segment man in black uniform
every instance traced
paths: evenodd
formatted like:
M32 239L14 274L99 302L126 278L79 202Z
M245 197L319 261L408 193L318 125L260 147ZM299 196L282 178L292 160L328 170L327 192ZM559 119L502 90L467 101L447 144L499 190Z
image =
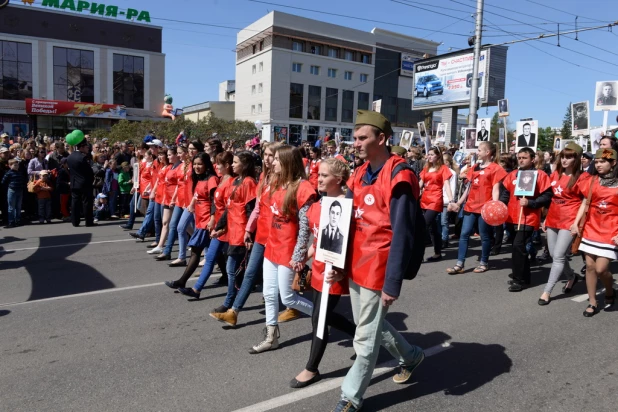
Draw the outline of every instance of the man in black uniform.
M93 221L93 187L94 173L88 161L88 156L90 148L88 142L84 139L75 146L76 150L68 157L67 161L70 171L70 185L72 197L71 208L71 220L74 227L80 226L80 217L83 213L87 227L96 225Z

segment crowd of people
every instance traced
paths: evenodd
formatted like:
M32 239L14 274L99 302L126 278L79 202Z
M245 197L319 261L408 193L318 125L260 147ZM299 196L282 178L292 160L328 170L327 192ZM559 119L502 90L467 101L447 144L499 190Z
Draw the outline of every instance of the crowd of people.
M181 277L164 283L183 295L198 299L216 264L222 271L220 283L228 286L223 303L210 313L211 318L235 326L250 293L261 283L265 310L264 338L248 349L254 355L279 347L280 324L307 315L312 319L313 337L306 366L289 384L300 389L320 380L319 366L328 341L328 328L317 337L323 281L331 283L325 323L353 337L356 359L343 381L341 398L333 411L359 411L382 344L399 363L399 372L393 377L394 383L406 383L424 358L423 350L407 342L384 318L389 308L399 297L404 279L414 278L426 245L433 245L433 252L423 262L441 261L445 248L458 247L456 262L445 271L452 276L464 273L471 239L480 239L481 251L473 273L491 271L490 257L500 254L502 246L510 243L513 263L507 290L521 292L531 284L531 264L540 259L552 259L548 282L537 304L549 305L554 287L563 275L567 280L561 292L569 293L581 277L568 263L576 252L582 256L589 303L582 315L591 317L614 304L615 294L609 263L618 258L618 144L611 135L601 139L601 148L592 155L573 142L558 153L520 149L516 154L498 153L493 142L480 142L477 152L455 161L456 150L433 146L425 153L418 147L404 148L386 143L393 134L389 120L377 112L358 110L353 146L328 137L297 147L251 139L238 149L217 138L174 141L169 143L150 135L135 147L130 143L113 144L88 136L71 147L62 141L6 141L2 148L2 215L11 229L27 221L49 222L55 217L79 226L83 216L87 227L108 219L124 219L121 227L140 243L151 238L147 253L173 267L184 267ZM347 265L325 273L325 264L315 259L322 196L352 199L354 208L347 247ZM493 226L483 219L482 207L490 201L501 201L509 211L505 223ZM533 195L518 196L518 174L523 171L535 171ZM353 321L334 311L342 295L350 295ZM596 298L598 280L606 287L602 306ZM303 286L313 290L310 300L297 292ZM144 217L138 230L133 231L138 210ZM200 266L199 278L190 288L187 283ZM312 275L307 286L302 284L309 269ZM539 258L537 246L545 247ZM178 241L178 254L171 254ZM279 300L286 308L279 311Z

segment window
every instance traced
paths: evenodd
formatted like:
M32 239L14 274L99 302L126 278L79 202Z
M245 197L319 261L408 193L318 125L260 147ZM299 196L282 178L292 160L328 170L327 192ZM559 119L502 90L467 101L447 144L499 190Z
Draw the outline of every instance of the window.
M289 118L302 118L303 106L303 84L291 83L290 86L290 101Z
M256 74L256 65L252 65L252 74Z
M369 108L369 93L358 92L358 104L357 108L360 110L368 110Z
M328 56L334 58L338 58L339 52L338 54L339 50L338 49L330 48L328 50Z
M342 115L341 122L352 123L353 121L354 95L354 91L343 90L342 97Z
M348 128L341 128L340 130L340 134L342 139L343 140L349 141L353 139L352 138L353 130Z
M325 121L337 121L338 92L338 89L332 88L326 88L326 106Z
M262 93L263 91L263 85L264 84L260 83L258 85L258 93Z
M87 102L94 103L94 52L90 51L56 47L54 47L53 57L54 99L57 100L77 102ZM132 56L126 56L127 71L134 71L134 66L135 61ZM119 55L122 56L122 72L124 72L125 56ZM131 88L123 84L123 91ZM130 96L125 96L125 100L132 100ZM143 91L142 93L142 108L143 106ZM143 70L143 58L142 60L142 72Z
M318 66L313 66L313 64L310 68L310 73L314 75L319 75L320 69L320 67Z
M360 80L362 83L366 83L368 80L368 75L366 74L360 74Z
M361 57L361 62L366 64L370 64L370 56L367 54L362 54Z
M352 80L353 72L350 71L346 71L344 74L345 81L346 80Z
M302 42L294 41L292 45L292 50L297 51L303 52L303 44Z
M256 86L254 85L252 85L251 92L252 95L256 94Z
M300 73L302 70L302 64L300 63L293 63L292 67L292 71Z
M0 99L15 100L24 100L27 98L32 98L32 48L31 44L5 41L0 41Z
M337 73L337 69L328 68L328 77L335 78L336 78Z
M321 53L321 46L316 45L312 45L314 46L311 46L311 53L313 54L320 55Z
M257 49L256 45L254 44L252 47L252 53L255 54L257 50Z
M311 86L311 84L308 88L308 100L307 119L320 120L321 108L321 86Z
M262 113L262 104L258 104L258 108L257 112L260 113Z
M308 126L307 133L307 141L313 143L316 141L319 135L319 130L320 130L319 126Z
M263 62L260 62L258 68L259 72L262 72L263 70Z
M252 105L251 108L251 113L252 115L255 114L255 105Z
M259 50L262 51L264 47L264 40L261 40L259 43Z
M353 61L354 57L354 53L351 51L345 51L344 59L346 60Z
M302 125L298 124L290 124L289 138L288 143L291 145L295 146L299 146L302 142Z

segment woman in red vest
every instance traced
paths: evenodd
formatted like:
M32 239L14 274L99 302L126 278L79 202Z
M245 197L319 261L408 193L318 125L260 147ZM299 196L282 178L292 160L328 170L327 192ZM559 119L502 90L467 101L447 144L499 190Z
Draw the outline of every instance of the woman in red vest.
M307 181L300 151L292 146L284 145L277 149L273 163L275 180L270 189L270 208L272 213L271 226L265 249L263 272L264 281L263 288L266 310L266 331L264 340L253 347L249 352L255 354L277 348L279 335L278 322L278 310L279 302L276 294L280 294L283 304L287 307L311 315L312 303L296 294L291 288L295 270L302 270L310 235L308 231L299 231L299 221L308 219L306 214L316 195L314 187Z
M617 164L618 154L614 149L600 149L596 151L594 163L595 167L591 179L587 179L581 187L581 191L586 197L579 210L571 231L574 235L579 233L579 225L585 214L586 206L589 208L584 225L581 244L579 250L586 253L586 282L589 298L589 304L583 313L584 317L591 317L599 312L599 307L596 297L598 280L600 279L606 289L604 301L604 307L614 306L616 292L613 288L613 278L608 266L610 262L618 259L618 168ZM592 193L590 203L586 200L592 186Z
M310 150L310 155L311 159L309 165L309 169L308 180L317 191L319 166L321 161L321 149L313 146Z
M434 255L426 259L428 262L437 261L442 258L441 251L441 236L436 218L438 214L443 211L443 190L451 203L453 198L449 179L453 176L450 170L444 165L442 153L438 147L431 147L428 152L425 166L421 172L419 185L422 191L420 203L421 208L424 212L425 222L431 237L434 249Z
M162 228L163 202L165 191L165 178L167 171L170 167L168 163L167 154L165 151L160 151L157 157L158 165L158 169L155 176L153 176L153 180L154 184L151 193L151 201L155 201L154 215L155 241L148 246L150 248L154 248L146 253L153 254L159 254L163 249L157 249L161 236Z
M329 328L325 327L323 339L316 337L325 266L325 264L314 259L312 265L311 286L314 290L312 294L313 307L312 318L312 325L313 329L311 349L308 361L304 370L299 373L290 383L291 388L302 388L321 380L318 368L322 358L328 342ZM343 188L350 175L349 167L343 162L334 158L324 160L320 165L318 180L318 191L329 197L341 198L346 197ZM331 285L326 315L326 325L340 330L353 337L355 330L355 325L346 318L334 311L342 295L349 295L348 278L344 279ZM307 260L315 255L320 224L321 202L316 202L311 205L307 213L308 223L306 230L313 230L313 242L307 254Z
M177 173L177 169L181 167L181 163L177 155L176 146L171 146L167 151L167 157L169 165L165 173L164 184L164 190L162 203L163 205L162 228L161 236L158 245L148 253L152 254L162 253L168 235L170 222L172 217L176 196L178 190Z

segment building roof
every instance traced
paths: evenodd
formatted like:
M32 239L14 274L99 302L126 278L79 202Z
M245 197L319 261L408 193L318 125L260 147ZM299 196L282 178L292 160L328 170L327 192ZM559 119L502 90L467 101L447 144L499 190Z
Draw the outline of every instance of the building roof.
M234 105L236 102L224 101L208 101L202 103L186 106L182 108L184 114L188 114L192 113L211 109L211 105Z

